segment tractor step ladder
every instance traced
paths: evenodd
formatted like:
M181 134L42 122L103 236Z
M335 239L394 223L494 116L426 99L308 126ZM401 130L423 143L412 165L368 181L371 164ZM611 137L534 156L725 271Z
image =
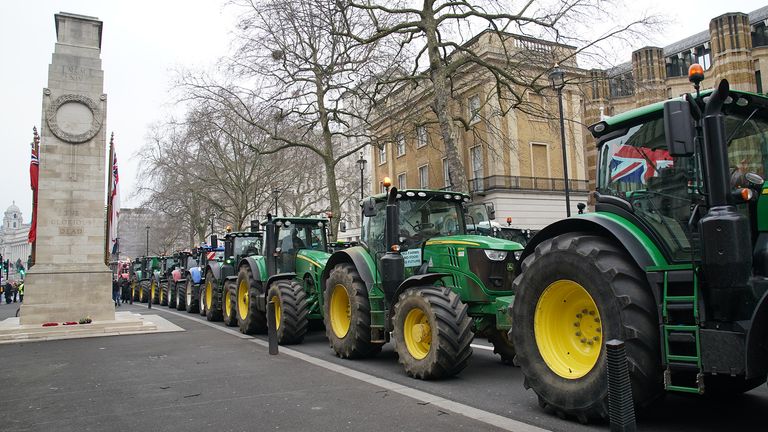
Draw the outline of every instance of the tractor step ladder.
M695 270L665 270L663 276L662 333L664 341L663 345L666 368L664 375L664 386L666 390L671 391L700 394L704 392L701 358L699 326L698 293L698 279Z

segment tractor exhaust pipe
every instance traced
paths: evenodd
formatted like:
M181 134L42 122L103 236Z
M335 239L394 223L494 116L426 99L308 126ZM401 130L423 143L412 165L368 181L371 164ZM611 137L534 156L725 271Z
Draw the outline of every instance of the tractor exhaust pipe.
M384 236L386 252L380 259L380 266L384 292L386 301L390 305L394 303L394 295L400 285L404 279L404 259L400 253L399 234L399 206L397 200L397 188L392 187L389 192L386 208L385 234Z
M721 110L723 103L728 96L729 86L727 80L722 80L706 105L702 122L704 143L703 150L707 186L709 210L699 223L703 275L708 287L705 293L708 303L712 308L712 319L720 321L731 321L738 319L739 299L744 297L738 291L748 290L752 266L751 237L748 219L727 202L731 186L729 172L724 117Z

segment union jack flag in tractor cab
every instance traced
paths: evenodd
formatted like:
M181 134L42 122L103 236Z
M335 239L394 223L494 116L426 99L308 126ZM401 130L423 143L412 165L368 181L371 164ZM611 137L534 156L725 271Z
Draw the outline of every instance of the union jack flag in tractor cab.
M629 145L621 145L613 155L610 162L610 182L614 182L636 184L646 184L649 179L658 175L658 170L673 166L674 162L667 150L654 150L644 147L637 147Z

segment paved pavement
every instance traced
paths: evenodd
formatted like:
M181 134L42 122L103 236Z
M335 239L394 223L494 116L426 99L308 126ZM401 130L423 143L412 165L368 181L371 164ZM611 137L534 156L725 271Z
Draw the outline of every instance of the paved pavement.
M347 361L334 357L322 332L310 332L304 344L281 349L279 356L268 356L264 339L247 337L218 323L208 323L201 317L153 306L152 311L185 328L187 332L22 344L0 347L0 356L5 364L24 364L26 368L0 371L0 405L0 423L12 430L132 430L153 428L160 430L342 430L497 430L494 425L509 430L525 430L528 424L556 431L608 430L607 424L585 425L559 419L540 410L533 392L524 390L519 369L502 365L482 341L477 341L470 366L456 378L433 383L406 378L389 347L373 360ZM666 431L765 430L763 413L768 412L768 390L765 385L747 394L726 400L671 395L640 419L639 430ZM0 305L0 319L13 314L17 305ZM146 312L146 305L127 306L130 311ZM494 423L499 419L514 419L507 423Z

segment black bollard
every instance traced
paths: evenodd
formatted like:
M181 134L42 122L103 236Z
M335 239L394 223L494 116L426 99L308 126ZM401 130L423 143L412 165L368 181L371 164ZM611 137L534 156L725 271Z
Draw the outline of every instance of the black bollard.
M275 311L275 304L273 300L270 300L267 305L267 319L268 333L269 355L278 355L278 346L276 322Z
M150 309L152 308L152 304L153 298L151 296L151 291L146 295L148 295L148 299L147 303L148 305L148 309Z
M636 432L636 426L633 398L624 341L613 339L605 343L606 351L607 370L608 380L608 407L611 432Z

